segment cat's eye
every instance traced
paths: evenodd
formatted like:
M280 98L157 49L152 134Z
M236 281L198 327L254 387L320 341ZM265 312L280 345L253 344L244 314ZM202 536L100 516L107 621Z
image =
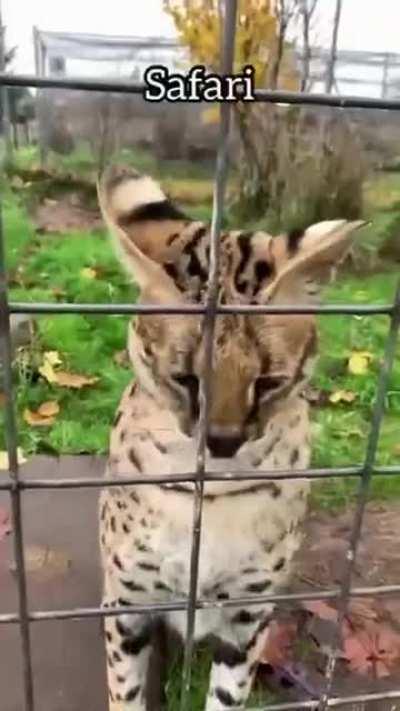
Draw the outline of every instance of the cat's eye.
M285 385L288 379L283 376L271 376L265 375L257 378L254 385L255 398L259 400L266 396L271 394L271 395Z
M190 389L198 388L198 376L191 374L175 374L171 377L174 381L183 387L186 387Z

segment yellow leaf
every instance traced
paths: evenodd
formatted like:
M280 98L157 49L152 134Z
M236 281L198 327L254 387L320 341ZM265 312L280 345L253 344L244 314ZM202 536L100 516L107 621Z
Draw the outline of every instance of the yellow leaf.
M329 397L329 401L334 404L342 402L351 403L355 400L356 396L355 392L343 390L338 390L332 393L331 393Z
M0 470L8 470L9 468L9 463L8 452L6 451L0 451ZM24 456L24 455L21 448L17 448L17 460L19 465L20 465L24 464L27 460Z
M89 267L87 267L82 269L81 269L80 273L82 277L90 279L95 279L97 275L97 271Z
M202 111L201 118L203 124L208 125L218 124L220 119L220 111L218 106L213 106L209 108Z
M54 424L55 419L54 417L50 417L43 415L38 412L32 411L27 408L24 411L23 416L24 420L31 426L49 426Z
M64 371L58 371L55 373L56 377L55 382L62 387L66 387L78 389L82 388L82 387L95 384L100 379L97 377L90 377L83 375L75 374Z
M43 365L39 367L38 372L50 383L55 383L57 380L57 375L53 367L49 361L45 360Z
M367 373L369 366L370 362L373 358L373 355L367 351L362 351L356 352L356 351L351 354L348 363L348 368L349 372L355 375L362 375Z
M53 366L61 364L62 361L57 351L49 351L44 353L44 361L47 361Z
M39 414L45 417L53 417L60 412L60 408L57 402L53 401L47 401L42 403L38 409Z

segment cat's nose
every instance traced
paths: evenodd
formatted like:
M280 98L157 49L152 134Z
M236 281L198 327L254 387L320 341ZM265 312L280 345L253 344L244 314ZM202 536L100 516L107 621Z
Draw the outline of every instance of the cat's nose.
M236 432L234 433L230 431L225 432L221 430L219 431L214 431L211 427L207 440L207 445L212 456L216 458L230 458L234 456L244 441L243 434Z

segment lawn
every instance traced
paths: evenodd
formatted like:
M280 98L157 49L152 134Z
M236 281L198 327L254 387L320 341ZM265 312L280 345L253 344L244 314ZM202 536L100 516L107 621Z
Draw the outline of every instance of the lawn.
M42 452L69 454L78 453L106 453L108 445L108 433L121 392L132 376L129 366L119 357L125 346L127 316L62 315L37 317L31 346L19 350L14 361L14 371L20 446L26 455ZM29 185L6 193L3 214L7 244L7 259L11 276L10 295L13 301L127 302L136 300L137 292L119 266L104 230L55 234L37 234L25 207L29 202ZM313 407L314 446L313 465L330 467L362 463L370 421L377 377L388 330L387 317L325 316L319 318L321 355L313 383L318 395L319 405ZM384 264L363 274L345 273L325 291L325 302L385 303L393 300L397 274L389 264ZM210 215L212 188L206 170L182 165L169 166L169 174L149 157L139 154L136 166L156 173L187 206L198 196L197 215ZM367 186L368 208L375 224L364 232L363 252L374 255L378 244L398 218L395 187L400 183L398 176L391 175ZM379 464L400 463L399 429L400 423L400 359L397 359L387 398L378 456ZM97 379L92 384L76 389L49 382L40 372L47 352L56 352L61 362L58 367L68 373ZM315 491L319 505L328 506L342 505L355 491L355 482L341 480L317 485ZM27 422L26 410L35 413L43 402L57 403L59 411L51 420L52 424L34 425ZM400 493L400 483L396 477L374 480L373 495L383 499ZM366 373L358 374L349 373L348 362L351 354L359 351L368 353ZM89 172L84 153L69 159L61 169L85 175ZM18 156L21 167L31 168L36 157L25 150ZM340 392L344 390L351 402L342 399ZM382 181L390 181L390 190L385 190ZM391 194L391 202L383 198L387 191ZM332 395L340 400L335 403L330 401ZM5 445L2 431L1 449Z

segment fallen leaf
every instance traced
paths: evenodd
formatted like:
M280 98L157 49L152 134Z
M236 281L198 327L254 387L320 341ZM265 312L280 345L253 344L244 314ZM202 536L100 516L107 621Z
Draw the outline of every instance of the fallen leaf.
M95 376L91 377L83 375L70 373L65 371L58 371L55 373L56 377L56 383L62 387L66 387L78 389L83 388L81 387L92 385L98 382L99 378Z
M8 452L6 451L0 451L0 470L8 470L9 468L9 463ZM24 456L24 455L21 448L17 448L17 461L19 465L20 465L24 464L27 460Z
M363 629L352 634L348 634L344 640L344 657L348 661L350 670L358 673L362 675L371 675L378 679L389 676L393 667L400 659L400 635L386 625L381 625L375 622L371 621Z
M45 417L53 417L59 413L60 409L59 404L55 401L47 401L42 403L38 409L39 414Z
M12 528L11 519L9 511L0 506L0 542L8 535L12 532Z
M58 365L62 363L62 359L61 359L59 354L58 351L48 351L44 353L44 361L48 361L52 366Z
M54 424L56 418L41 415L39 412L32 411L26 408L23 413L23 419L31 426L50 426Z
M90 279L94 279L97 277L97 273L95 269L88 267L84 267L86 268L81 269L80 273L82 277Z
M354 351L350 356L348 362L348 368L349 372L355 375L362 375L367 373L370 363L373 359L373 355L367 351Z
M293 656L293 647L297 636L298 628L296 622L283 622L273 621L269 627L269 632L267 640L261 656L260 663L269 664L273 666L281 666Z
M356 395L354 392L346 390L337 390L329 395L329 401L334 404L341 403L341 402L352 403L356 399Z
M51 547L31 544L24 547L24 552L25 570L30 573L40 574L41 577L46 578L59 574L65 574L72 563L64 551L50 548ZM17 567L14 560L9 566L11 573L16 573Z

